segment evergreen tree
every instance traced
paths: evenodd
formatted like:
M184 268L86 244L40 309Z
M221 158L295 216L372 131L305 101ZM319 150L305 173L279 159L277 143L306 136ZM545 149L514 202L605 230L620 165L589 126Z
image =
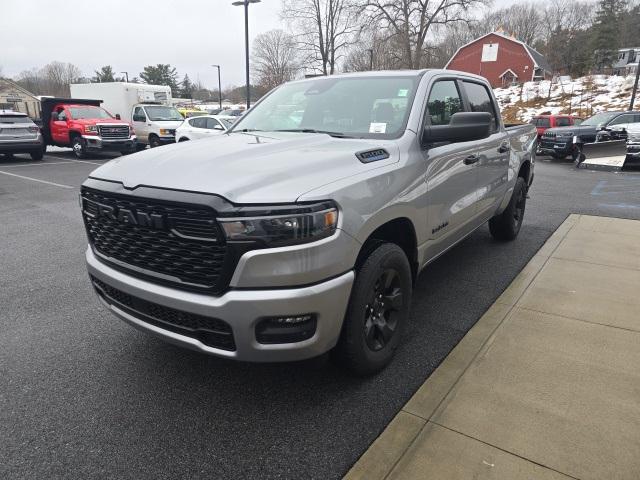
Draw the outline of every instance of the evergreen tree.
M93 83L115 82L116 81L113 69L113 67L109 65L104 66L100 68L102 69L94 71L95 75L96 76L91 79Z
M193 99L194 87L188 76L188 74L185 74L183 81L181 83L181 90L180 94L182 98L186 98Z
M180 92L177 79L178 75L176 68L168 64L158 64L154 66L153 65L145 66L143 72L140 73L140 77L145 83L155 85L162 85L171 86L172 96L178 96Z
M592 47L594 51L595 60L595 64L599 71L603 71L604 68L610 67L617 58L618 49L621 47L620 42L620 27L624 22L627 9L627 0L600 0L593 27L592 38Z

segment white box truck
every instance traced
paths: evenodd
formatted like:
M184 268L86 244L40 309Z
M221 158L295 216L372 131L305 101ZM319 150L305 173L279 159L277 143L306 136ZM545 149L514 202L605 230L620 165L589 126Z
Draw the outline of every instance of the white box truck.
M183 118L177 109L170 104L171 96L171 90L169 86L154 85L120 82L70 84L71 98L90 98L103 100L102 106L117 117L132 123L138 140L138 147L143 149L147 144L152 147L175 142L175 129L182 124Z

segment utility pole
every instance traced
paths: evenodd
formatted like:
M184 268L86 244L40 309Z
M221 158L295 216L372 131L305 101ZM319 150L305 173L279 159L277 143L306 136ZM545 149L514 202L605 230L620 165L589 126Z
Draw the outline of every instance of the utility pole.
M250 81L249 46L249 35L248 12L248 8L250 3L258 3L262 0L240 0L232 3L232 5L237 6L244 6L245 22L245 52L246 82L246 91L247 111L250 107Z
M639 61L636 67L636 72L635 81L634 85L630 102L629 111L633 110L639 82L640 76L640 63Z
M218 80L219 92L218 90L219 96L219 106L220 110L222 110L222 106L221 89L221 82L220 69L220 65L211 65L214 67L218 69Z

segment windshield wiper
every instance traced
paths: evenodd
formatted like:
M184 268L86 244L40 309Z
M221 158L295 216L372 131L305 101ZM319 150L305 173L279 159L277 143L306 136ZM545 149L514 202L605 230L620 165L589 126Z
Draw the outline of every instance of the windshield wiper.
M326 134L336 138L355 138L345 134L341 132L335 132L305 128L303 129L290 129L276 130L276 132L290 132L307 133L311 133Z

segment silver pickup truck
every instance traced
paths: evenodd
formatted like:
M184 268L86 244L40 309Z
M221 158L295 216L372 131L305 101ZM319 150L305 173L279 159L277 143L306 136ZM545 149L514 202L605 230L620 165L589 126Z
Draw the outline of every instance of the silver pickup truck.
M81 187L82 212L89 242L86 259L92 284L104 306L134 327L185 347L227 358L250 361L291 361L313 357L331 351L348 368L363 375L382 369L392 358L408 321L414 280L429 263L488 221L492 235L499 241L515 240L519 232L534 171L536 131L532 124L506 128L487 80L466 73L440 70L348 74L290 82L274 90L253 107L228 133L209 139L185 142L116 159L96 169Z

